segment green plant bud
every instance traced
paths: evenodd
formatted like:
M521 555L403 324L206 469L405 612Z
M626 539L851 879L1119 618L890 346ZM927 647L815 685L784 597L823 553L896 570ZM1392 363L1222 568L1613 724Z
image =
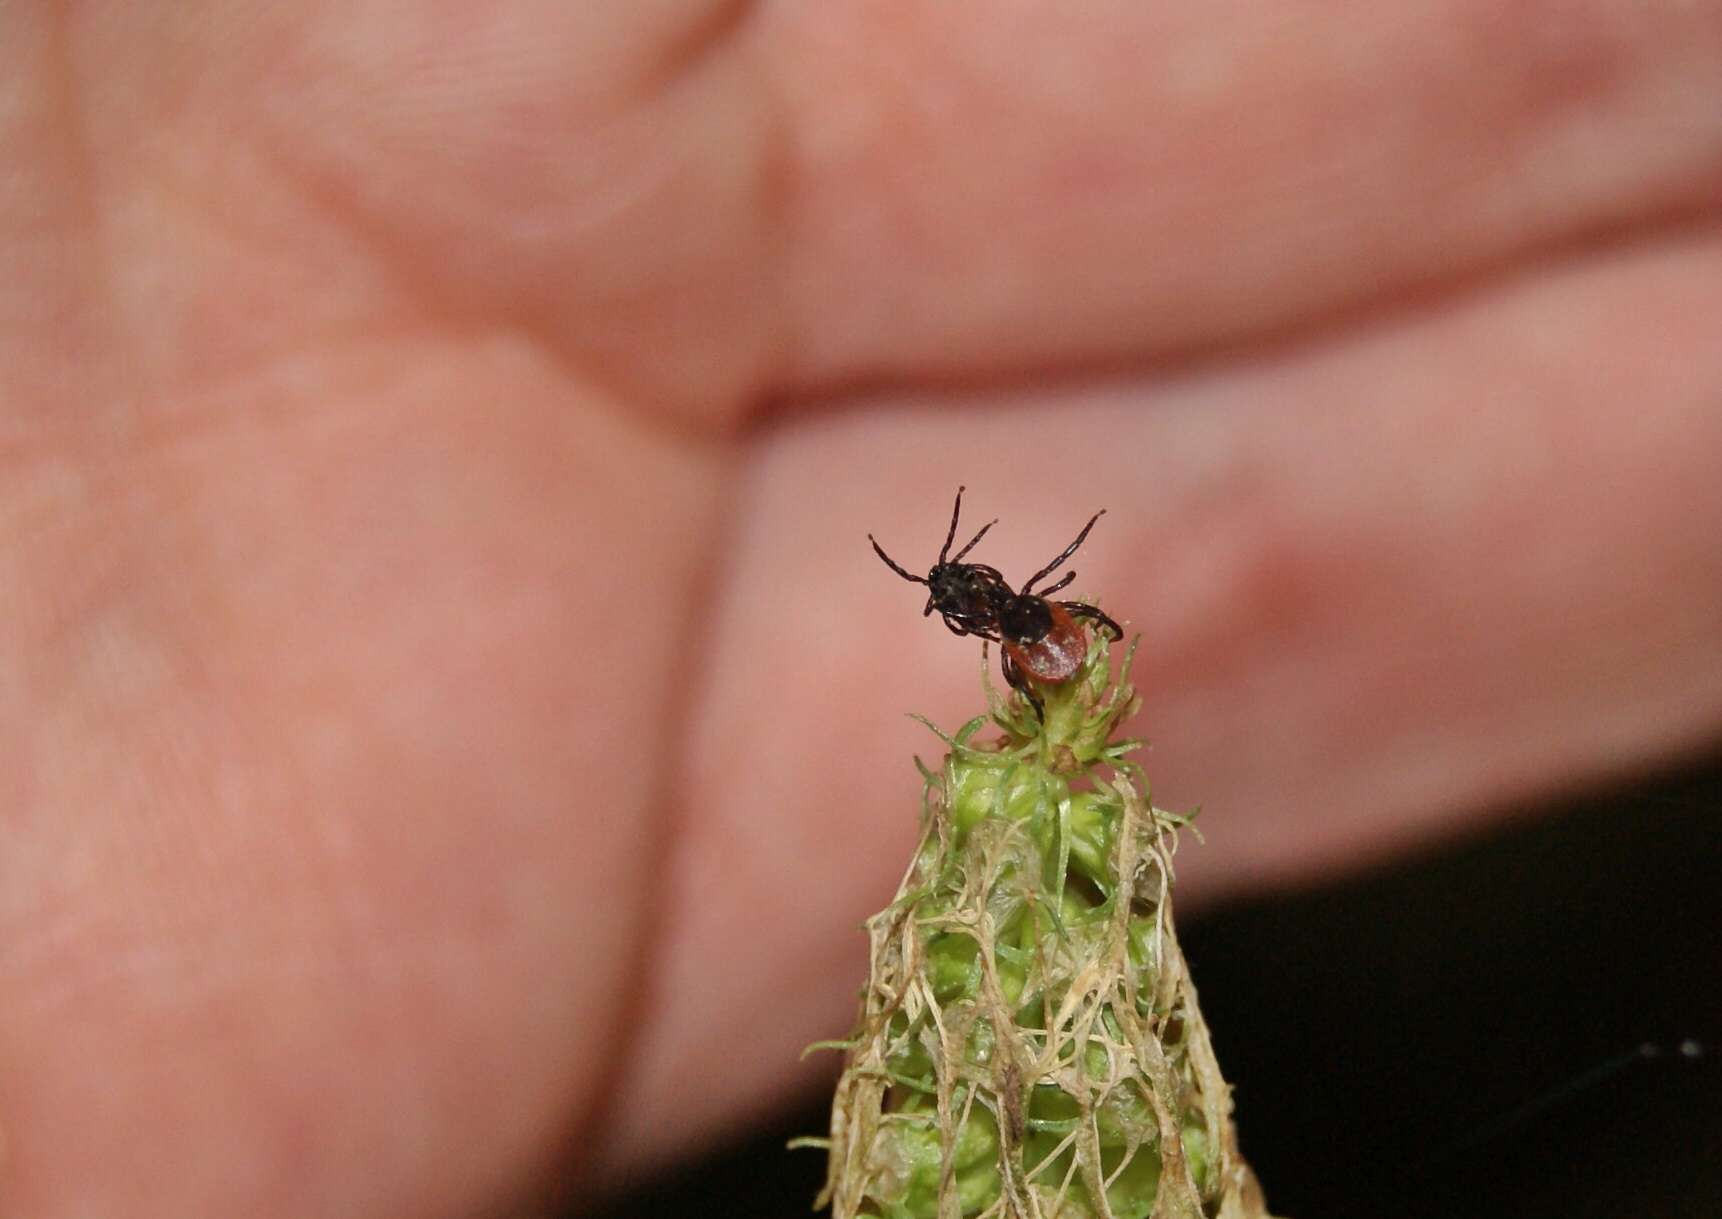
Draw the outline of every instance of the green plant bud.
M820 1201L839 1219L1269 1219L1259 1190L1237 1147L1228 1088L1219 1071L1172 924L1172 859L1185 817L1151 807L1144 775L1127 756L1139 743L1116 736L1119 723L1139 706L1128 676L1133 643L1112 678L1108 642L1096 632L1081 670L1066 683L1038 687L1045 715L986 684L989 712L942 739L949 750L937 771L923 766L923 838L896 898L869 922L870 976L832 1109L829 1149L828 1176Z

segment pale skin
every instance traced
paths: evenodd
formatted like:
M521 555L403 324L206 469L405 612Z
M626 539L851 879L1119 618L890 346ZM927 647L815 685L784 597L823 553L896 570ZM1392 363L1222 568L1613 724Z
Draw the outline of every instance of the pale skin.
M1145 638L1138 667L1160 803L1204 806L1209 846L1182 853L1184 904L1337 874L1546 797L1677 760L1722 728L1722 4L1246 4L1017 5L505 1L501 4L0 6L0 1215L438 1216L498 1215L557 1179L585 1189L737 1131L817 1080L798 1047L846 1029L862 963L856 923L889 895L915 832L914 708L952 724L978 705L976 646L919 617L921 595L876 562L865 532L922 570L938 547L955 484L966 481L988 560L1020 579L1105 506L1074 585Z

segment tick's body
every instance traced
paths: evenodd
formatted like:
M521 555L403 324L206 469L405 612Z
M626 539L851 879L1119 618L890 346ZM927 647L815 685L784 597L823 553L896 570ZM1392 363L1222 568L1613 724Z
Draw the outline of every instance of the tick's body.
M1070 679L1084 660L1087 650L1087 635L1066 604L1037 598L1018 598L1033 604L1013 606L1001 619L1000 628L1007 680L1011 678L1013 668L1041 682L1055 684ZM1090 607L1082 606L1098 619L1111 626L1111 620ZM1012 687L1023 688L1019 681L1011 680Z
M869 539L880 558L902 578L928 586L929 594L924 614L940 613L947 627L958 635L972 635L1001 644L1005 680L1040 710L1041 704L1028 679L1055 685L1072 677L1087 653L1087 638L1078 619L1088 619L1121 639L1122 628L1103 612L1082 602L1050 600L1048 595L1069 585L1076 578L1073 571L1037 594L1033 586L1057 570L1080 546L1103 511L1091 518L1074 541L1058 556L1014 592L996 567L961 562L996 522L989 522L953 557L948 557L959 518L963 488L959 488L948 534L938 560L925 577L915 576L892 560L869 534Z

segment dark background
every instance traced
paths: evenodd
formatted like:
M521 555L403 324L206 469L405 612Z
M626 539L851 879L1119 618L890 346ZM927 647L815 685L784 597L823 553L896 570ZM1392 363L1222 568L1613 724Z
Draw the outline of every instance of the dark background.
M1717 1219L1722 1216L1722 748L1699 765L1508 820L1497 831L1314 892L1237 906L1181 923L1180 931L1223 1068L1233 1084L1244 1147L1277 1214L1305 1219ZM804 1217L823 1176L823 1153L782 1149L791 1134L821 1133L827 1114L819 1102L700 1164L686 1167L602 1208L569 1211L570 1219L657 1219L662 1216ZM1678 1052L1687 1039L1702 1043L1698 1059ZM1634 1053L1647 1042L1661 1049L1655 1058Z

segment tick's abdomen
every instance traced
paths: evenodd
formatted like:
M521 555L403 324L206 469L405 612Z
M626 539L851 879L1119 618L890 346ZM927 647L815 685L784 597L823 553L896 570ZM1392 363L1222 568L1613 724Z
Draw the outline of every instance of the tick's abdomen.
M1058 683L1071 679L1087 655L1087 638L1082 626L1059 603L1034 599L1031 608L1023 605L1020 626L1039 628L1038 636L1029 631L1020 634L1011 628L1017 625L1016 604L1000 621L1007 652L1021 670L1041 682Z

